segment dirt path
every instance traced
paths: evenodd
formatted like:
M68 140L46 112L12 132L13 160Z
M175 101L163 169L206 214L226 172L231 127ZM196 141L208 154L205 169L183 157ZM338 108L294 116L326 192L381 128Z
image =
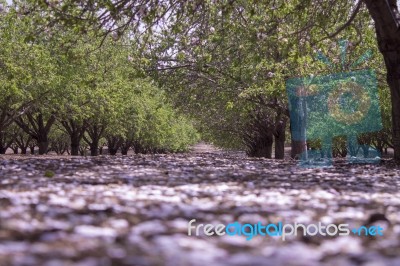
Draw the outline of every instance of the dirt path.
M202 142L193 146L190 151L192 153L217 153L215 154L221 153L222 150L216 147L211 144L207 144L207 143Z
M319 169L301 169L291 162L245 158L216 152L212 147L201 144L190 154L166 155L139 155L124 157L69 158L19 158L0 160L0 265L169 265L173 266L200 265L371 265L400 265L400 168L388 165L347 165L338 161L333 168ZM280 221L288 223L301 222L307 224L320 222L331 224L347 223L352 229L364 224L375 217L381 218L378 224L384 228L384 235L374 237L346 236L324 237L319 234L313 237L291 236L284 241L279 237L263 236L259 235L248 241L245 236L188 236L188 222L196 218L196 223L227 224L237 221L241 223L276 223Z

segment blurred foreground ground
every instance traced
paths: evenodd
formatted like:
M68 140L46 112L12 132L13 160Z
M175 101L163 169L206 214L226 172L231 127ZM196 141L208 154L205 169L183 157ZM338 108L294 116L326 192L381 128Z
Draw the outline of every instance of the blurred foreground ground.
M336 265L400 265L400 168L387 161L379 165L350 165L338 160L332 168L318 169L303 169L296 166L295 162L245 158L243 154L219 151L202 143L189 154L165 155L135 155L124 157L101 157L22 156L6 155L0 157L0 265L210 265ZM363 225L373 214L381 214L390 221L389 225L384 221L377 222L385 226L384 236L374 237L345 236L331 237L291 237L283 242L280 237L257 236L248 242L243 236L208 237L204 236L187 236L187 225L189 220L196 219L198 223L230 223L236 221L243 223L295 222L310 223L348 223L351 227Z

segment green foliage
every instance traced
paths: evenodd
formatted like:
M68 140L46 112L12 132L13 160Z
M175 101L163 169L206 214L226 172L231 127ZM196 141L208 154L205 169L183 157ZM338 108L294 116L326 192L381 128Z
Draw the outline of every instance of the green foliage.
M47 118L55 114L59 123L87 129L95 126L104 129L100 137L111 136L119 138L121 143L134 143L149 150L183 150L198 138L193 125L201 132L203 138L226 147L243 148L246 135L256 135L250 125L263 124L271 133L287 114L285 83L288 78L330 74L349 70L358 58L368 49L372 49L374 55L369 63L358 65L357 69L368 67L377 70L381 110L384 125L383 136L390 126L390 104L383 63L375 44L375 33L367 10L353 1L301 1L297 0L259 1L252 0L224 1L150 1L143 5L134 5L135 1L50 1L14 1L15 8L1 14L0 64L6 66L0 68L1 91L0 101L3 113L13 113L11 119L0 121L0 128L5 127L28 107L37 110ZM343 64L334 64L341 60L336 44L339 39L349 40L349 54ZM316 59L318 52L325 54L332 64ZM342 27L355 10L359 10L357 15L346 27ZM257 119L259 113L265 114Z
M198 140L198 136L190 120L175 111L169 102L164 92L148 79L137 79L133 81L125 83L124 93L120 99L120 108L119 119L114 119L114 126L108 129L113 131L107 134L118 135L125 140L130 140L134 142L138 142L143 146L153 149L175 152L186 150L189 146Z
M171 32L160 35L156 44L151 43L153 49L149 49L149 58L153 58L153 64L164 70L154 74L161 84L168 84L168 92L175 96L175 103L182 109L192 114L199 122L203 137L225 147L243 147L243 132L249 130L246 125L253 124L254 113L261 112L269 115L262 121L265 125L275 123L282 113L287 113L287 103L285 85L287 79L293 77L306 77L312 75L323 75L366 68L376 69L378 73L382 117L390 117L390 104L386 82L383 80L385 67L375 44L375 35L372 22L366 9L362 6L354 20L346 27L342 27L345 22L358 7L351 1L330 1L320 2L291 0L287 1L235 1L205 2L195 15L189 12L179 25L173 24ZM349 41L348 53L340 64L341 56L336 42L344 39ZM354 66L357 61L367 50L372 50L373 57L367 62ZM331 62L330 66L317 59L318 53L325 54ZM329 131L326 127L319 130ZM391 122L384 122L388 127Z
M40 138L40 143L50 139L51 148L61 151L64 144L69 142L65 138L77 136L82 139L82 134L75 134L79 129L88 130L93 127L100 128L99 139L106 134L116 135L124 141L139 142L153 150L159 150L175 152L185 150L199 138L190 120L175 110L163 90L157 87L150 79L146 78L140 62L147 61L138 55L137 47L132 39L122 36L117 40L111 36L104 38L89 30L82 32L62 21L52 23L52 28L48 24L50 20L34 8L39 8L32 2L23 3L16 0L12 6L8 6L0 15L0 132L4 131L14 120L18 121L18 125L35 138Z
M0 112L3 119L0 122L0 128L6 128L10 123L15 118L26 112L31 108L36 107L40 101L43 105L57 99L58 90L54 89L59 82L59 77L57 76L55 59L46 45L28 38L34 29L31 23L32 18L20 15L17 10L11 8L0 13L0 84ZM8 121L3 118L8 117Z

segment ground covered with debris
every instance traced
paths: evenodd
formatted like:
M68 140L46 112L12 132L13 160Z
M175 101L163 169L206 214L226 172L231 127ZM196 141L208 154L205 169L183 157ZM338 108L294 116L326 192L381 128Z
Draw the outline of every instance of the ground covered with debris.
M198 153L167 155L149 155L81 157L0 156L0 265L252 265L394 265L400 265L400 168L389 161L376 165L351 165L338 160L333 167L320 169L307 169L298 167L295 162L248 158L238 153L204 152ZM280 236L254 236L250 241L244 236L225 236L188 235L188 222L196 218L196 223L227 224L237 221L241 223L300 223L349 224L349 228L378 223L384 230L383 236L359 236L352 233L347 236L304 236L300 233L296 236L288 236L284 242Z

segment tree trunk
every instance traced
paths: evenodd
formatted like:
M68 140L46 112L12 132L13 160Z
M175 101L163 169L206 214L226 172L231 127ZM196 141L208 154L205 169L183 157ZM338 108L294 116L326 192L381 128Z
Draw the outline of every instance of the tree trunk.
M15 142L16 144L19 148L21 150L21 154L27 154L27 150L29 146L30 140L31 142L31 137L29 136L26 138L24 138L25 136L22 132L15 138Z
M83 136L81 136L75 132L75 134L70 134L70 138L71 144L70 143L71 149L71 155L74 156L79 156L79 153L80 141L82 137Z
M90 138L89 140L84 134L83 137L83 138L88 145L89 145L91 153L91 156L98 156L99 154L99 142L104 132L105 128L105 126L104 125L100 125L96 124L98 125L94 125L87 127L87 132Z
M127 155L129 150L133 144L133 142L132 141L128 141L128 140L124 142L121 146L121 154L123 155Z
M391 94L392 112L392 132L393 130L392 140L394 148L394 159L400 163L400 76L395 78L396 77L389 76L389 69L388 71L388 83L390 87ZM400 49L397 54L396 63L400 65ZM386 59L385 57L385 61L387 61ZM395 68L399 68L398 66ZM396 74L400 75L400 73Z
M115 156L117 153L118 149L113 148L109 148L109 155Z
M292 138L291 145L291 158L294 159L300 159L300 157L306 150L306 141L304 140L293 140Z
M248 155L251 157L264 157L270 159L272 158L273 139L273 135L271 131L267 131L269 132L263 132L263 135L261 136L256 137L251 144L249 142L248 147L249 145Z
M285 117L277 116L276 126L275 135L274 133L275 143L275 159L284 159L285 148L286 130L287 117Z
M98 156L99 154L99 140L98 138L94 138L90 144L89 143L90 148L91 156Z
M113 136L108 136L107 139L107 144L110 156L111 155L116 155L116 154L122 143L122 142L121 138Z
M121 154L123 155L127 155L130 147L121 147Z
M371 16L374 20L377 37L378 46L384 58L387 71L387 81L390 88L392 109L392 135L394 150L394 159L398 162L400 162L400 33L399 29L400 27L400 16L397 5L396 0L364 0Z
M73 156L79 156L79 143L72 143L71 141L71 150L70 154Z
M143 149L142 146L139 141L134 141L133 146L134 153L137 154L142 153Z
M0 133L0 154L5 154L8 147L5 140L5 134L1 132Z
M307 159L307 144L306 131L307 109L306 102L302 98L298 97L289 97L293 110L290 111L290 121L291 143L291 158L296 159Z
M39 154L42 155L48 152L49 143L48 139L48 135L52 126L56 120L52 113L48 119L46 124L44 120L43 114L39 112L40 113L36 113L36 117L31 113L26 114L28 121L25 121L20 117L15 121L19 127L37 141L37 145L39 148Z
M47 138L46 136L46 140L44 140L42 139L37 141L38 143L39 151L39 155L43 155L47 153L48 151L49 141L48 143Z
M27 154L27 147L20 147L21 149L21 154L25 154L23 155Z
M303 159L307 159L307 143L305 133L306 135L305 129L305 125L299 125L299 123L296 123L296 127L294 130L294 125L292 122L292 116L291 119L291 126L290 124L291 130L291 158L296 160ZM292 112L291 115L293 116Z
M271 142L267 143L263 146L261 147L257 150L258 154L255 155L255 157L264 157L268 159L271 159L272 157L273 139Z
M7 150L12 144L14 140L13 138L8 138L7 134L3 132L1 132L0 135L0 154L5 154Z
M36 139L39 150L39 152L38 150L39 155L43 155L47 153L48 151L49 145L48 136L48 132L44 130L41 130L41 128L39 128L39 131Z
M284 159L285 149L285 138L282 139L280 138L275 137L275 159Z
M69 135L70 137L71 146L71 150L70 154L73 156L79 156L80 152L79 153L80 141L81 141L86 130L86 124L83 120L83 122L78 122L75 120L71 119L63 120L62 119L61 123L64 128ZM68 148L67 151L68 153Z

